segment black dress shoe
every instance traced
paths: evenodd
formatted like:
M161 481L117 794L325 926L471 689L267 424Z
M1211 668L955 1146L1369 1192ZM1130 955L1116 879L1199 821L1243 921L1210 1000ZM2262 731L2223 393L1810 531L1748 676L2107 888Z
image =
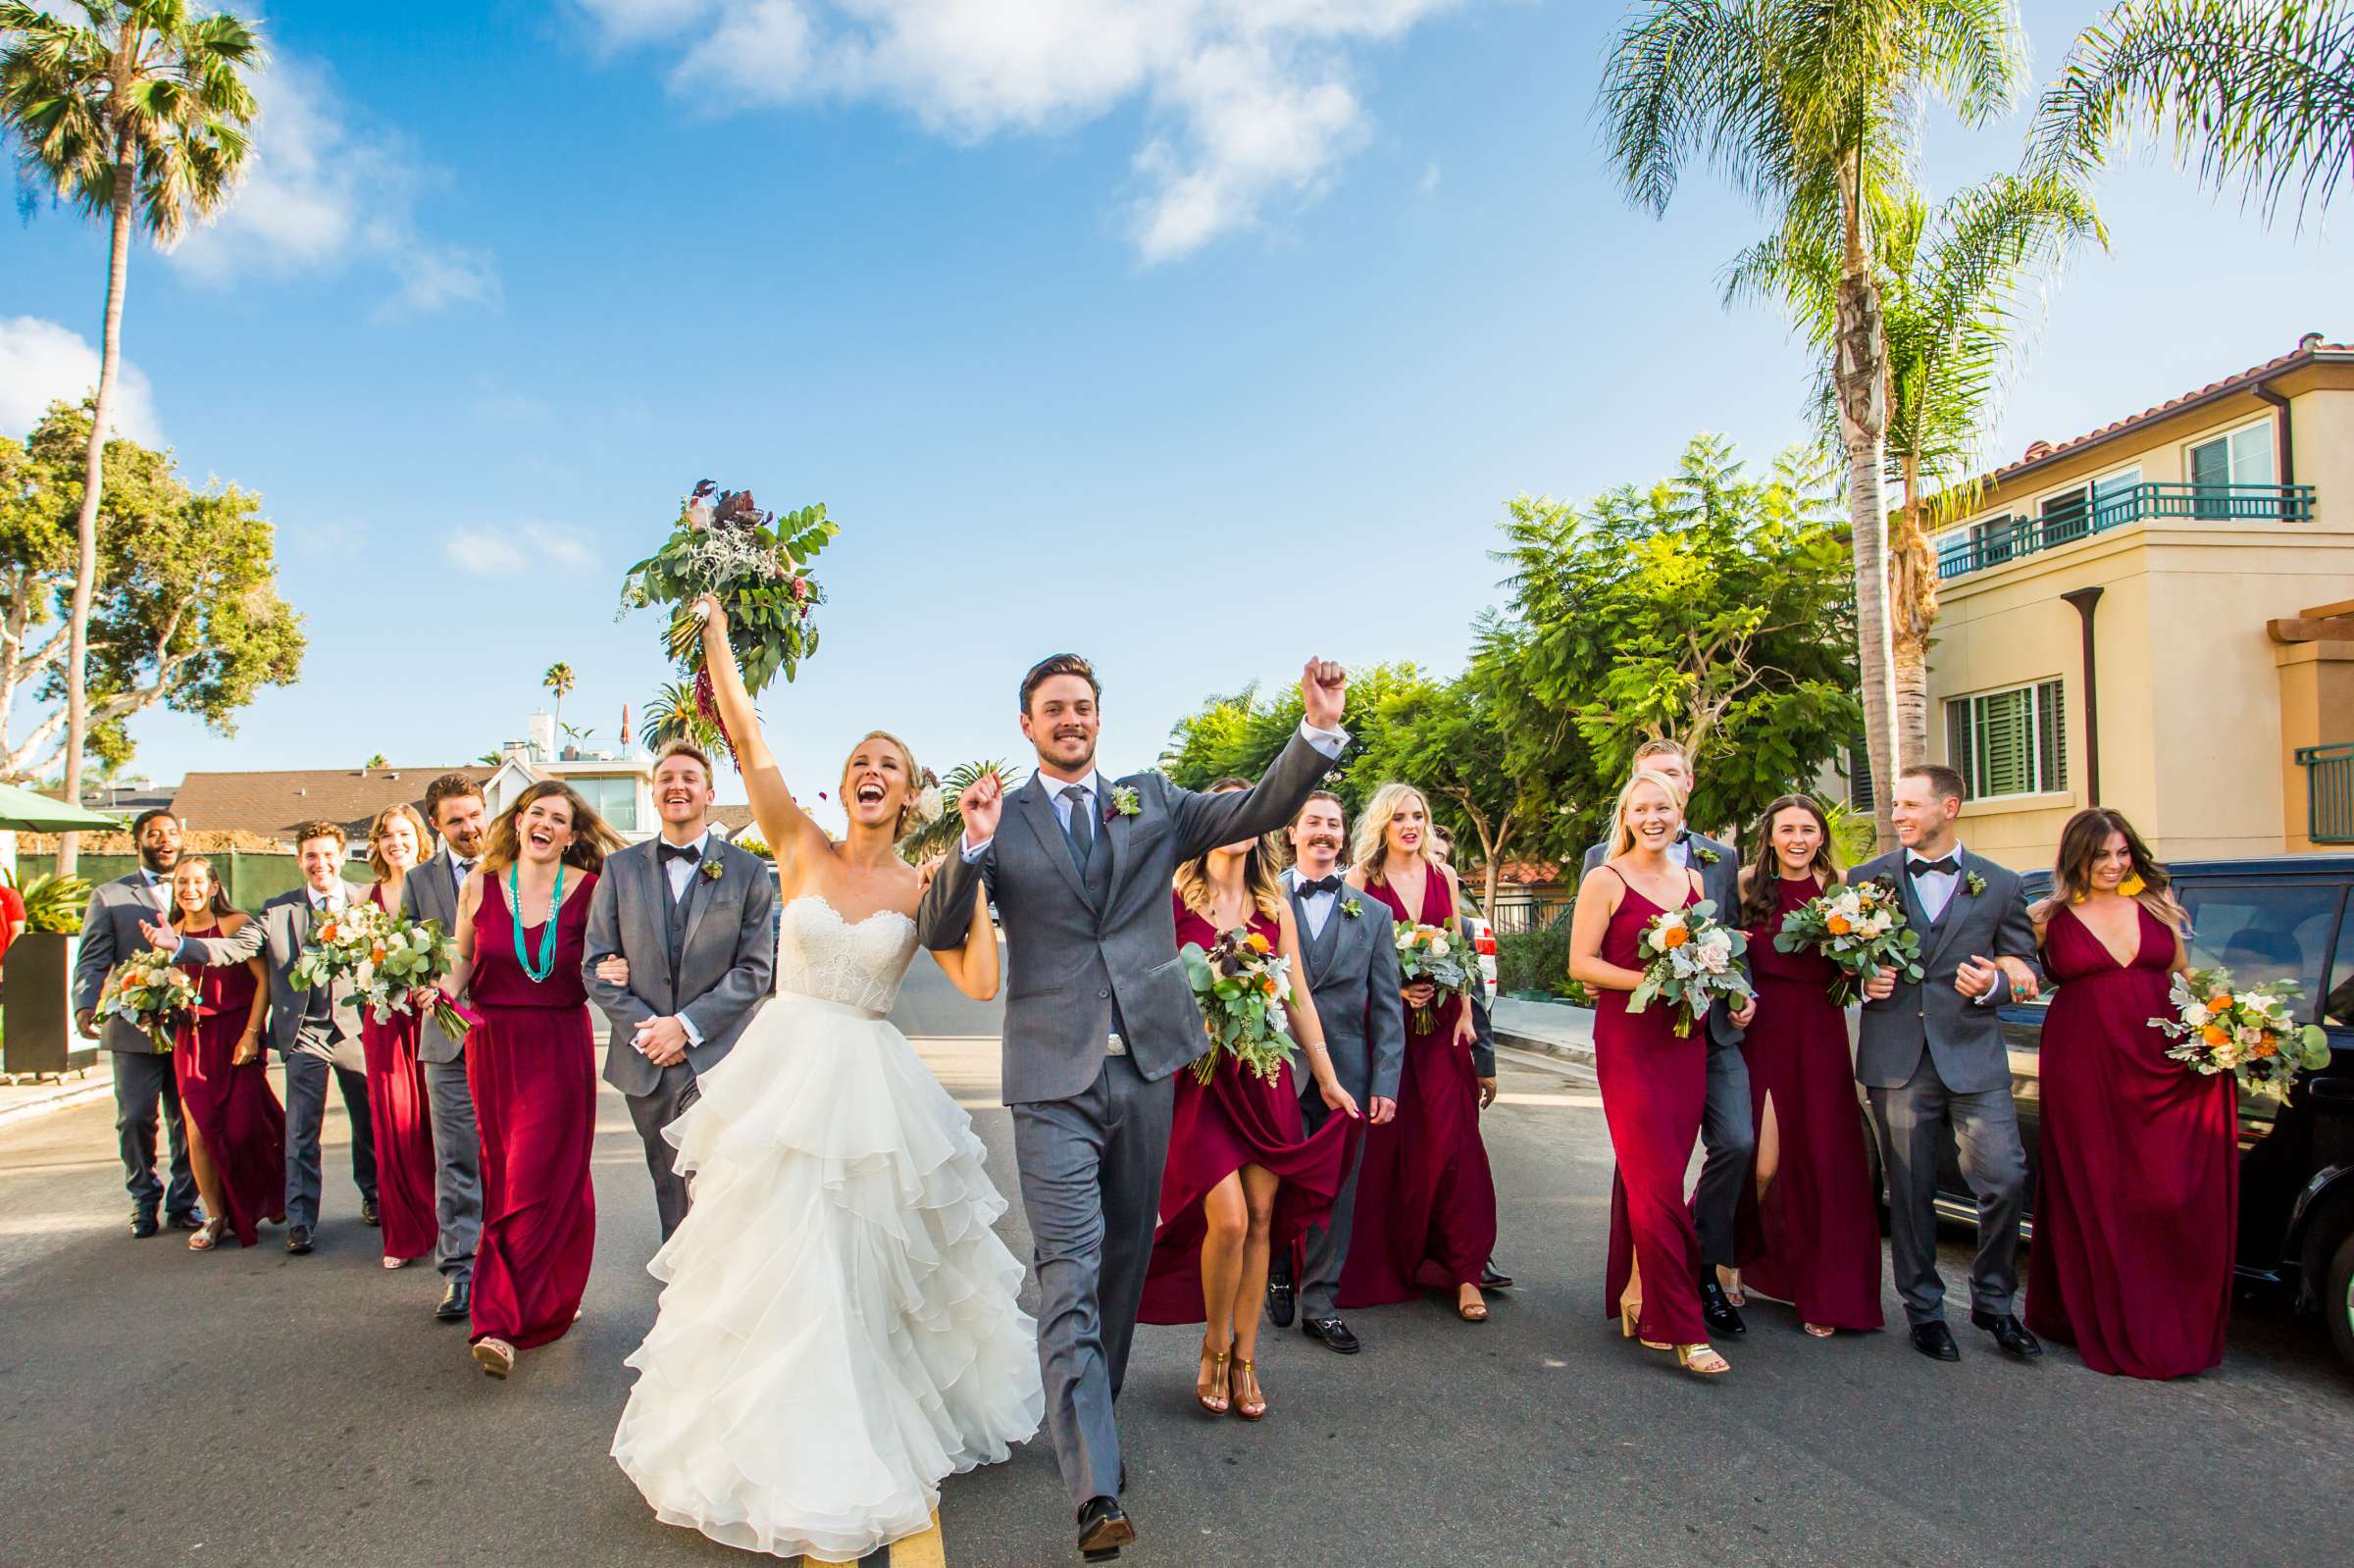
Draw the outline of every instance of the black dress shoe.
M1713 1273L1699 1281L1699 1291L1704 1320L1714 1335L1729 1337L1740 1337L1746 1334L1746 1326L1738 1311L1732 1304Z
M1271 1324L1278 1328L1290 1328L1295 1318L1295 1287L1289 1256L1271 1261L1266 1290L1266 1313Z
M1922 1354L1944 1362L1958 1362L1960 1358L1958 1346L1947 1325L1942 1321L1934 1321L1911 1326L1910 1337L1914 1347Z
M446 1282L444 1291L434 1313L436 1320L447 1322L467 1321L470 1317L470 1280L453 1278Z
M1102 1562L1116 1559L1123 1547L1135 1543L1136 1530L1113 1497L1099 1496L1089 1500L1078 1512L1078 1545L1085 1562Z
M1513 1288L1515 1283L1512 1278L1497 1269L1491 1259L1483 1268L1479 1286L1483 1291L1493 1290L1508 1290Z
M1342 1319L1335 1317L1322 1319L1312 1318L1304 1319L1302 1325L1303 1334L1338 1353L1352 1355L1361 1351L1361 1342Z
M1995 1314L1973 1309L1970 1318L1973 1326L1992 1335L2000 1348L2007 1353L2021 1358L2039 1357L2044 1352L2040 1342L2023 1325L2016 1315L2011 1313Z
M360 1218L365 1225L372 1227L381 1227L381 1219L376 1199L369 1197L363 1197L360 1204Z
M167 1218L166 1223L175 1230L192 1233L203 1228L205 1221L201 1211L192 1209L172 1212Z
M131 1234L134 1239L149 1239L159 1234L160 1227L157 1219L153 1214L134 1213L131 1220Z
M284 1244L284 1251L291 1255L306 1255L313 1251L313 1229L307 1225L295 1224L289 1227Z

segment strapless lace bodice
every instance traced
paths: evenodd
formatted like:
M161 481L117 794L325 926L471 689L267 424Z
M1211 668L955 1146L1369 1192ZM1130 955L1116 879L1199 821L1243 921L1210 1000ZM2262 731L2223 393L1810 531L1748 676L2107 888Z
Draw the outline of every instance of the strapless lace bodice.
M823 897L805 893L785 904L780 924L774 985L778 993L803 995L888 1015L917 944L915 922L896 911L880 911L856 923L848 922Z

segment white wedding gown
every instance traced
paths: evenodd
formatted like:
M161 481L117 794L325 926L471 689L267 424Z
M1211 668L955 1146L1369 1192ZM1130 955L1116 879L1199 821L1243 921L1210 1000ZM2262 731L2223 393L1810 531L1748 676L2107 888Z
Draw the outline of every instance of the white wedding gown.
M916 945L914 922L890 910L851 924L822 898L804 894L783 908L774 994L718 1067L700 1078L700 1098L665 1130L693 1185L691 1212L648 1266L664 1284L656 1324L627 1363L640 1372L610 1450L661 1519L744 1549L844 1562L929 1527L943 1477L1000 1460L1039 1430L1044 1409L1034 1321L1015 1304L1023 1269L991 1228L1007 1207L984 1171L985 1147L960 1109L886 1017Z

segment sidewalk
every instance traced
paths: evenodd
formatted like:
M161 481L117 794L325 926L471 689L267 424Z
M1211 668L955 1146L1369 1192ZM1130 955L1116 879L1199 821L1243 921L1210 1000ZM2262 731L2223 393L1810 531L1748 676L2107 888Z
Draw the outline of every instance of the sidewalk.
M1528 1001L1500 996L1490 1011L1498 1043L1544 1053L1587 1069L1593 1068L1593 1010L1561 1003Z
M0 1126L61 1110L112 1095L112 1054L100 1050L91 1068L34 1082L10 1083L0 1082Z

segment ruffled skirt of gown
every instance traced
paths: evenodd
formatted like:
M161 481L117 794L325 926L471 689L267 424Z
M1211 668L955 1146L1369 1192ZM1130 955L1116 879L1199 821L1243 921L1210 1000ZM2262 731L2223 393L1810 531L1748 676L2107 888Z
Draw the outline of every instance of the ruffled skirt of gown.
M762 1009L724 1062L701 1078L699 1098L665 1130L693 1185L691 1212L648 1266L665 1284L656 1324L627 1363L640 1372L611 1449L660 1518L739 1548L844 1562L930 1527L942 1478L1001 1459L1040 1429L1044 1407L1034 1321L1015 1304L1023 1269L991 1228L1007 1206L984 1171L985 1145L896 1027L864 1011L784 992Z

